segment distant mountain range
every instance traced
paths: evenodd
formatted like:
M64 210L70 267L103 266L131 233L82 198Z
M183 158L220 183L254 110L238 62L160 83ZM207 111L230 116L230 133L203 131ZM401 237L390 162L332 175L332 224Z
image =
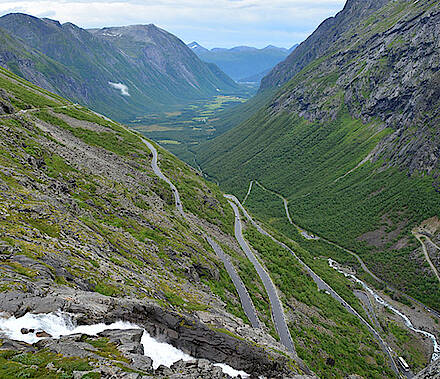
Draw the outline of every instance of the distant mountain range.
M187 45L204 61L215 64L228 75L235 80L241 82L259 82L276 65L288 57L288 55L299 45L294 45L291 49L281 48L270 45L262 49L258 49L253 47L244 46L240 46L229 49L223 48L214 48L210 50L202 46L195 41Z
M217 67L203 62L177 37L153 25L141 25L95 30L84 30L70 23L61 24L57 21L37 18L24 14L10 14L0 18L0 65L38 85L121 121L126 121L149 112L176 107L189 102L211 96L223 91L232 92L238 89L238 85Z

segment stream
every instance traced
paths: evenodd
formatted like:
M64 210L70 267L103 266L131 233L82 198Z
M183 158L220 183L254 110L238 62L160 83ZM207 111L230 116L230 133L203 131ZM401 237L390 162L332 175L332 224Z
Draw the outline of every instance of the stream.
M347 273L341 270L339 265L335 260L330 259L328 260L330 267L334 269L345 276L350 278L361 285L367 292L371 294L377 303L387 308L397 315L403 319L406 326L411 330L422 335L431 339L433 346L433 353L431 359L431 363L440 358L440 346L435 336L432 334L423 330L416 328L408 317L390 304L377 294L365 283L352 274Z
M107 325L103 323L91 325L76 325L74 319L74 315L63 312L43 314L35 314L27 313L23 316L18 318L0 313L0 335L18 341L22 341L31 344L44 339L44 337L36 337L36 331L43 330L56 339L66 336L79 333L94 336L101 332L108 330L142 329L143 331L141 342L144 348L144 354L152 359L153 363L153 368L156 369L161 365L168 367L180 360L186 361L190 361L194 359L193 357L167 343L159 341L151 337L149 333L139 326L131 323L120 321ZM233 377L241 376L243 379L250 376L244 372L236 370L225 364L219 364L217 363L213 365L220 367L223 372ZM34 331L28 334L23 334L20 329L24 327L33 329Z

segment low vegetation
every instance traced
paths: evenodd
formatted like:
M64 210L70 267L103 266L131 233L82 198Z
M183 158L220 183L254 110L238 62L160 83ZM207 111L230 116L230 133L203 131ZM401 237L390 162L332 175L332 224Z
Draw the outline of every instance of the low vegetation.
M316 374L323 378L342 377L354 372L362 376L374 378L394 377L394 373L390 369L386 358L371 334L356 316L350 314L335 300L326 293L319 291L313 280L287 250L282 248L269 238L262 235L253 227L247 227L245 237L259 254L275 284L282 294L285 310L290 314L291 320L289 326L298 354ZM343 293L351 298L351 302L358 306L358 301L348 290Z

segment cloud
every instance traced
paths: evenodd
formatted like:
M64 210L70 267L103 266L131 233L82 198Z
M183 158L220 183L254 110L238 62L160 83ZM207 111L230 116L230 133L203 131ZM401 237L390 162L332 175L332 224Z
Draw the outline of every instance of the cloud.
M343 7L345 0L183 0L33 0L23 1L0 0L0 15L7 13L14 9L37 16L45 14L62 22L72 22L82 27L121 26L131 24L144 24L153 23L175 34L187 42L195 40L208 47L224 47L247 44L261 47L272 44L288 47L302 40L309 34L326 18L335 14Z
M125 85L121 83L117 83L109 82L108 83L111 87L121 91L121 95L124 96L130 96L129 92L128 91L128 87Z

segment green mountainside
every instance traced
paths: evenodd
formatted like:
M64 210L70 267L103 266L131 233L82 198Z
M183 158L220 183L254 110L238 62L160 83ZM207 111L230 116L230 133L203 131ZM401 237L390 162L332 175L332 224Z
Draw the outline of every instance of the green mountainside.
M284 84L275 95L267 94L266 104L239 126L203 145L197 150L197 161L208 176L219 182L223 188L244 199L251 181L257 180L268 192L255 185L245 202L256 215L303 244L307 243L288 222L282 202L273 192L285 198L294 222L307 230L358 253L374 273L393 287L440 311L440 283L430 266L413 231L425 221L435 226L436 217L440 217L439 172L439 115L440 96L439 65L440 5L438 1L428 0L414 2L406 0L380 2L349 0L343 11L334 18L324 22L317 31L263 81L262 89ZM437 227L425 228L426 238L436 239L439 231ZM438 251L433 247L430 252L432 261L438 266ZM331 256L330 247L320 251L315 245L316 254ZM321 38L330 25L333 33L327 33L330 39ZM309 251L314 243L307 242Z
M277 64L285 59L296 47L296 45L289 50L284 48L280 48L273 46L267 46L266 48L260 49L245 46L228 49L222 48L216 48L209 50L201 46L197 42L193 42L187 45L205 62L213 63L219 66L219 68L235 80L243 82L252 81L260 82L261 78L259 75L272 69Z
M68 23L62 25L56 21L48 19L40 19L24 14L9 14L0 18L3 38L11 42L2 46L0 60L3 66L34 83L118 120L126 122L153 111L175 108L192 101L214 96L222 91L233 92L238 88L234 82L217 68L204 64L184 43L174 36L152 25L143 25L120 28L111 28L90 32Z
M0 307L0 378L175 378L230 379L215 363L226 364L258 378L398 378L397 357L403 357L411 367L408 377L424 369L439 352L432 340L417 327L437 338L440 333L440 282L435 273L440 270L439 121L440 90L439 69L440 1L428 0L349 0L341 13L327 21L263 82L260 92L248 102L234 95L235 85L216 65L202 63L179 39L152 25L84 30L75 26L18 14L0 17L0 63L15 72L0 67ZM32 314L59 314L69 313L79 325L109 324L123 320L146 330L152 336L192 356L194 360L156 368L141 344L142 329L106 331L92 337L81 333L57 339L49 335L35 343L17 342L20 336L42 331L18 330L16 337L4 333L5 322ZM203 170L206 177L139 133L168 133L174 122L183 129L190 119L180 153ZM82 106L86 103L121 120L130 120L134 130ZM212 140L198 147L200 128ZM412 320L412 329L398 311ZM56 92L41 88L23 76ZM59 95L70 92L70 101ZM382 307L376 295L389 305Z
M152 153L140 136L120 125L37 87L0 68L0 187L0 228L1 232L0 309L18 317L28 312L45 313L60 310L72 313L83 323L114 322L121 319L141 325L157 336L196 357L224 363L253 374L276 378L312 371L324 378L354 374L376 378L394 377L387 357L365 324L324 291L320 291L314 281L297 260L267 237L261 234L248 222L243 223L245 237L265 266L278 290L297 355L289 353L279 342L265 288L253 266L234 237L234 215L230 206L217 186L204 180L198 173L158 146L160 169L178 188L186 217L182 218L177 209L171 188L152 171ZM2 337L0 376L39 375L43 377L72 377L73 370L86 371L94 366L98 371L110 366L120 375L125 369L165 378L173 373L136 366L127 358L118 361L121 353L108 340L81 339L79 349L99 348L103 351L90 360L71 361L68 354L69 338L56 343L49 338L44 344L18 344ZM430 354L425 341L417 334L402 332L400 324L385 313L379 318L387 331L386 338L398 354L406 354L413 368L424 368ZM351 292L354 285L326 265L324 261L314 262L312 254L293 241L286 241L305 260L363 317L367 318L361 303ZM206 239L206 235L214 239L227 255L241 277L254 304L262 329L252 329L242 307L237 291L222 262ZM211 378L211 372L200 377Z

